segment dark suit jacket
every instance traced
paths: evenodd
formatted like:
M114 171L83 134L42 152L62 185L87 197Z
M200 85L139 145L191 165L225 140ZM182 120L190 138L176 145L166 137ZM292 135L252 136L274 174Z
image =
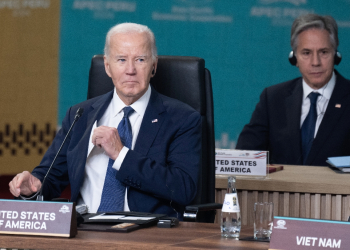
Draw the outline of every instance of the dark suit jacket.
M264 89L249 124L245 125L239 137L236 148L238 149L257 150L265 150L270 152L270 163L283 164L302 165L302 158L300 124L301 109L303 93L302 82L302 78L298 78L293 80L272 86ZM305 164L319 166L327 165L326 161L328 157L350 155L350 81L342 77L336 70L336 83L326 111ZM336 108L336 104L341 104L340 108Z
M200 159L200 149L201 119L199 113L186 104L158 93L152 88L151 96L141 126L134 150L129 150L122 164L117 176L119 180L129 186L128 195L128 204L131 211L158 213L164 213L170 216L176 216L175 209L179 214L180 220L185 206L189 204L196 194ZM88 144L91 131L94 122L102 117L114 94L110 92L105 95L88 100L72 107L68 110L61 127L52 144L44 156L40 165L33 170L32 174L42 181L75 116L76 110L80 107L84 108L84 113L75 125L53 167L43 189L43 194L46 200L58 197L66 186L70 183L71 187L71 200L75 201L79 198L80 188L84 180L85 166L88 149ZM155 118L158 122L152 122Z

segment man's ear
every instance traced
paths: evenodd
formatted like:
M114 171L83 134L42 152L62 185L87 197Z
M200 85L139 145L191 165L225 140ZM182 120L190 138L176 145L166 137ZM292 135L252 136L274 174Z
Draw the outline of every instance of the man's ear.
M153 77L156 73L158 61L158 56L153 64L153 68L151 74L153 75L150 77Z
M111 75L109 63L107 58L104 54L104 62L105 70L108 76L111 77Z

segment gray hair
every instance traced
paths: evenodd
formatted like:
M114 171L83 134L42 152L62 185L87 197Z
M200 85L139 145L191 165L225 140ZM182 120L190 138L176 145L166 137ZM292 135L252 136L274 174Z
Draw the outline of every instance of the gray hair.
M155 61L157 57L157 51L155 38L154 34L147 26L139 24L133 23L122 23L114 26L109 30L106 36L104 51L105 56L108 58L110 53L110 43L111 37L117 34L138 33L145 33L147 36L151 46L152 60Z
M338 35L338 27L336 22L334 18L330 16L322 16L315 14L310 13L298 17L294 21L292 25L291 34L291 46L294 52L296 51L298 44L298 38L300 33L306 30L315 28L316 29L324 29L328 31L330 35L330 41L335 51L336 51L339 44Z

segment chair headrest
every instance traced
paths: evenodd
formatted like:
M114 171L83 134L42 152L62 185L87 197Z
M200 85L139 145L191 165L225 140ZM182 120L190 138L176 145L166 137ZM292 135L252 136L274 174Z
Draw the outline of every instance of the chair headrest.
M160 93L188 104L202 114L205 114L206 105L205 104L205 63L204 59L196 57L178 56L158 56L158 62L157 71L154 77L150 81L152 86ZM88 99L104 94L113 89L114 85L110 77L106 74L104 66L103 55L95 55L92 59L89 76Z

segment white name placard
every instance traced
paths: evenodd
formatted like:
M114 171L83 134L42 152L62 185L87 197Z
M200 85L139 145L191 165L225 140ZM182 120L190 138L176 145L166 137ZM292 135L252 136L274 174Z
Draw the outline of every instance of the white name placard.
M223 175L245 175L262 176L266 176L267 165L268 151L253 151L243 150L221 149L216 149L216 158L215 162L216 166L216 174Z
M0 234L34 235L45 236L68 237L74 237L77 233L77 221L76 217L75 204L71 202L57 202L35 201L11 200L0 200Z
M283 217L275 216L274 219L269 249L291 249L295 250L316 249L322 250L331 249L342 249L346 250L350 249L350 240L349 236L350 222L311 219L287 217Z

